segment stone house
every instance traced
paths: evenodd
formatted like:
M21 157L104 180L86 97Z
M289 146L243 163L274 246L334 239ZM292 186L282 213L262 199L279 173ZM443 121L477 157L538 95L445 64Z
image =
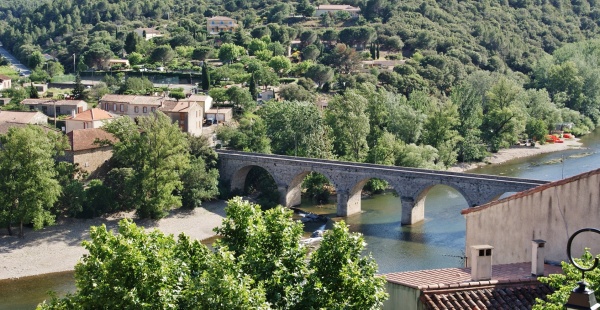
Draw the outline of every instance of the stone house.
M133 31L138 35L146 40L149 40L155 37L162 37L163 35L162 33L155 28L138 28Z
M65 151L64 160L71 163L76 164L83 170L91 174L93 174L100 167L112 157L112 146L105 146L98 142L103 141L107 141L116 142L117 140L113 135L101 129L95 128L89 128L87 129L76 129L68 133L67 134L70 148Z
M233 32L238 26L237 22L233 19L228 17L222 16L215 16L207 19L207 32L212 35L218 34L221 32Z
M177 124L181 130L181 131L189 133L192 135L197 136L202 133L203 118L204 114L203 107L195 101L172 101L165 101L159 110L171 118L172 122Z
M110 122L117 118L109 113L101 109L97 108L93 108L74 115L70 117L65 120L65 133L68 133L76 129L99 128L103 126L108 122Z
M315 16L320 16L324 14L334 14L340 11L345 11L349 13L352 17L357 17L360 12L360 8L355 7L348 5L335 5L325 4L323 5L319 5L316 9L314 17Z
M536 187L513 195L497 201L466 209L461 212L466 220L466 248L480 244L488 244L494 247L501 255L493 256L493 264L507 264L528 261L532 255L530 244L532 239L539 239L546 240L545 250L547 262L567 261L566 248L568 238L577 230L588 227L598 227L600 222L600 169L592 171ZM584 248L599 244L600 238L595 234L582 234L576 238L572 248L574 257L580 257ZM468 261L472 260L469 256Z
M11 81L12 83L12 79L9 77L4 75L0 75L0 90L7 89L11 88L12 86Z
M43 99L25 99L20 102L31 110L36 110L40 111L46 115L53 117L56 115L70 115L74 112L76 113L80 113L87 110L87 103L82 100L65 100Z

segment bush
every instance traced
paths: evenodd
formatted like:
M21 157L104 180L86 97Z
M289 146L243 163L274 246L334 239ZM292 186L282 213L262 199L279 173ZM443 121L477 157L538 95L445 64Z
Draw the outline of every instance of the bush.
M291 83L296 82L297 79L293 78L281 78L280 77L279 82L283 84L287 84Z

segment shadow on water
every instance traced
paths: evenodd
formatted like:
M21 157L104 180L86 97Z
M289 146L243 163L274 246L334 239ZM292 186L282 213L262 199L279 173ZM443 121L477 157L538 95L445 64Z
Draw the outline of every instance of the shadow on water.
M50 289L54 291L61 297L69 293L75 292L75 283L73 270L66 272L54 273L37 276L26 277L15 280L11 279L5 280L0 280L0 310L8 310L35 309L38 303L51 297L46 290Z

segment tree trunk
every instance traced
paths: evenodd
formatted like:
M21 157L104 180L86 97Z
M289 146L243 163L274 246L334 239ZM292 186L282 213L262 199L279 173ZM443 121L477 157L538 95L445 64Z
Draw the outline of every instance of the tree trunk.
M24 237L23 230L23 221L21 220L20 222L19 237L22 238Z
M11 223L8 223L7 226L7 228L9 236L12 236L13 234L11 226Z

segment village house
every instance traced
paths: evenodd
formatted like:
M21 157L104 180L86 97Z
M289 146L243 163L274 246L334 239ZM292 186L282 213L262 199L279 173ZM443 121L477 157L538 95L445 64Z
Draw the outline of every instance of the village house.
M192 135L197 136L202 133L202 129L204 113L202 106L196 102L192 101L173 101L169 100L162 103L164 104L158 109L171 118L172 122L178 125L182 132L186 132Z
M40 112L7 111L0 111L0 123L9 123L30 124L47 125L47 121L48 117Z
M163 96L150 96L128 95L123 95L107 94L100 99L98 106L105 111L122 116L128 116L134 119L139 116L150 115L150 113L154 112L161 106L163 101L168 100L168 98Z
M25 99L19 103L29 108L29 110L36 110L40 111L46 115L52 117L56 115L70 115L74 112L76 113L80 113L87 110L87 103L82 100L55 100L50 98L48 99Z
M128 60L126 59L109 59L107 62L106 67L107 69L111 69L115 67L117 67L121 69L125 69L130 67L130 64Z
M37 84L33 83L35 84L30 84L30 86L34 87L38 93L39 96L45 96L48 90L48 84Z
M600 222L600 213L598 209L600 202L600 169L592 171L536 187L490 203L466 209L461 212L466 220L466 247L482 244L488 244L494 247L497 253L503 253L493 257L492 264L508 264L528 261L532 255L530 243L532 239L546 240L545 250L546 254L545 258L546 262L556 263L569 260L566 254L566 245L569 237L577 230L588 227L598 227ZM581 257L584 247L591 247L598 244L599 238L594 234L583 234L578 236L573 244L573 257ZM468 257L468 262L472 261L472 257Z
M334 14L340 11L344 11L349 13L352 17L357 17L360 12L360 8L355 7L348 5L331 5L328 4L324 5L319 5L316 9L314 17L315 16L320 16L324 14Z
M233 117L233 109L231 108L212 108L208 110L207 110L205 114L206 116L206 120L211 124L216 124L220 123L229 122Z
M69 144L69 148L65 152L65 154L62 159L70 163L78 165L83 170L93 175L96 171L112 157L112 146L106 145L100 142L105 141L116 142L117 140L113 135L101 129L95 128L90 128L86 129L76 129L68 133L67 134Z
M212 35L218 34L221 32L232 32L238 27L237 22L233 19L228 17L222 16L216 16L207 19L207 32Z
M97 108L93 108L71 116L65 120L65 133L68 133L74 130L79 129L95 128L99 128L103 126L107 123L117 118L109 113L101 109Z
M11 81L12 83L12 79L9 77L4 75L0 75L0 90L7 89L11 88L12 86Z
M163 35L162 33L155 28L138 28L133 31L138 35L146 40L149 40L156 37L162 37Z

